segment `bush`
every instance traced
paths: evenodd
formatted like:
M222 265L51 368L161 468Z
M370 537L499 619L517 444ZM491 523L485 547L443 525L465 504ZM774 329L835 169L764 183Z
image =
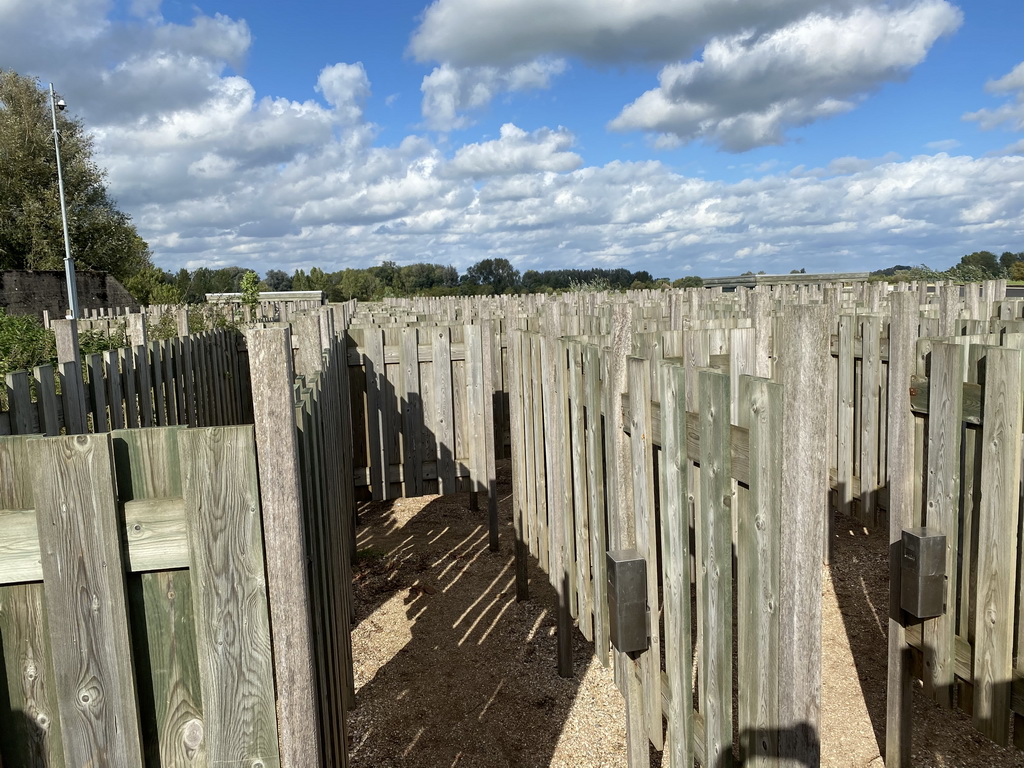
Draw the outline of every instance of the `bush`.
M21 370L28 370L36 366L56 363L56 346L53 332L43 327L40 321L31 316L7 315L4 309L0 307L0 380L9 372Z

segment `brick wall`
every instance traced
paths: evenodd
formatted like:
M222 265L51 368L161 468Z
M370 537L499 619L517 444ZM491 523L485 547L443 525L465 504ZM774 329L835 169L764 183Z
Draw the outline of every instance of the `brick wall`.
M61 271L8 270L0 272L0 304L9 314L34 315L42 319L43 310L48 310L52 319L64 318L68 305L65 273ZM116 279L102 271L81 270L76 272L79 304L84 314L87 310L120 307L130 307L132 311L138 311L138 303Z

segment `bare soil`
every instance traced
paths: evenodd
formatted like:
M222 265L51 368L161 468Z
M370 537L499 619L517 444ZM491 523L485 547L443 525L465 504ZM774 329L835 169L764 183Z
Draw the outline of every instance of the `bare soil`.
M470 511L468 494L433 496L368 504L361 509L355 588L358 624L352 635L358 707L349 716L352 768L596 768L625 766L625 710L610 671L593 658L593 646L574 632L574 676L563 680L556 673L554 594L544 574L531 562L531 600L515 602L509 474L507 462L498 468L502 526L500 552L488 551L486 511ZM886 667L887 539L841 519L834 528L832 565L825 568L823 584L823 707L821 723L822 765L838 768L881 768L884 749ZM915 767L1024 768L1024 753L998 747L978 734L965 714L940 708L915 690L913 761ZM661 754L652 751L651 766L661 766Z

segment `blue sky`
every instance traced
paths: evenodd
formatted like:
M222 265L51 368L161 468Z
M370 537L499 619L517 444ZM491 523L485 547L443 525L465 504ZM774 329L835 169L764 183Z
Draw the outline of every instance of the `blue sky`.
M258 270L363 267L385 260L452 264L461 270L486 257L506 257L521 270L602 266L649 270L658 276L876 269L898 263L946 267L975 249L1024 251L1024 3L1014 0L956 4L947 0L781 0L745 2L714 0L465 0L283 3L212 0L0 0L0 65L53 83L93 134L110 189L166 269L236 264Z

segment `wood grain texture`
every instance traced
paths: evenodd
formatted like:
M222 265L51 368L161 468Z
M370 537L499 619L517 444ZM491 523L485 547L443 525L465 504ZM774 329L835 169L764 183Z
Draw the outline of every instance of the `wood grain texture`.
M32 440L29 450L47 597L46 601L66 762L71 766L97 764L135 768L143 763L134 671L132 667L125 588L110 442L108 435L83 435Z
M1012 677L1013 619L1017 567L1016 562L1022 419L1022 354L1018 350L990 347L985 355L984 420L982 439L981 499L978 517L977 608L974 645L974 723L980 732L1002 745L1008 743L1010 687Z
M952 707L953 696L956 619L956 595L958 590L957 557L960 509L960 478L963 390L962 381L966 358L964 346L957 344L938 344L933 347L931 359L930 400L936 406L929 418L927 456L926 525L946 536L946 589L947 611L941 616L926 622L923 630L928 641L925 657L925 689L941 706Z
M251 330L247 336L253 381L253 406L255 418L255 442L259 463L263 534L274 544L267 551L267 579L275 647L290 651L273 655L274 674L278 682L280 698L278 705L282 760L285 767L311 765L318 761L320 724L316 715L316 686L314 682L312 626L309 613L310 587L306 564L309 558L304 530L304 514L298 464L298 443L291 390L294 374L292 366L290 333L285 329ZM254 521L257 550L262 551L258 516ZM256 562L249 562L244 567L255 570ZM262 573L261 553L259 570L251 573ZM257 645L252 653L262 653Z
M258 763L268 768L279 767L277 724L275 714L274 660L293 654L272 654L264 568L264 557L253 431L251 427L227 427L201 430L182 430L178 437L192 566L190 571L196 617L198 657L207 737L207 751L210 765L251 766ZM304 734L309 734L309 740L289 748L307 754L318 745L311 684L295 694L303 696ZM293 653L302 669L308 669L310 657ZM288 683L281 681L281 694L289 695ZM207 472L211 465L222 469L217 475ZM314 765L319 760L315 759L294 765ZM294 649L294 638L289 638L288 648Z
M119 498L124 503L128 557L132 570L157 570L128 578L139 678L139 696L147 764L170 768L207 766L190 578L182 569L190 565L177 436L181 428L169 427L144 430L122 430L111 433Z
M601 373L601 352L595 345L587 344L584 348L584 400L587 424L586 446L588 499L590 542L592 557L594 638L595 652L602 664L607 667L609 662L609 636L607 604L607 579L605 554L607 547L604 436L604 423L601 411L602 396Z
M658 396L661 403L662 435L661 470L661 538L667 687L670 702L666 710L667 729L665 747L671 766L688 767L693 765L693 722L692 679L690 551L688 524L687 473L685 454L685 369L663 361L658 366Z
M909 382L914 370L915 346L918 333L919 297L909 292L896 292L890 299L891 304L889 365L888 482L889 493L890 591L889 609L885 763L888 768L909 768L911 751L911 715L912 693L903 617L900 607L900 565L899 550L903 529L908 526L913 513L914 481L914 427L910 404Z
M748 490L741 498L737 547L737 616L738 678L743 681L738 712L742 764L759 767L774 766L778 753L779 721L779 606L782 509L781 482L783 399L781 385L761 378L742 377L740 393L740 423L749 433L751 469Z
M637 552L646 560L647 580L647 604L651 613L650 632L650 648L640 656L644 693L644 706L649 738L656 749L662 749L664 744L662 725L661 690L661 641L659 624L660 606L658 587L659 579L654 486L654 453L650 405L652 388L649 362L643 358L629 357L627 365L628 386L631 394L630 407L630 429L633 512L632 520Z
M780 692L781 765L817 764L820 757L821 660L821 604L823 524L827 508L827 458L825 454L827 418L821 389L826 369L828 332L825 307L809 305L788 307L781 320L779 363L784 401L781 493L788 507L783 517L781 538L780 613L780 647L784 649L779 678L787 682Z
M5 755L9 765L37 768L63 768L64 761L55 685L46 623L45 600L42 583L0 587L0 645L3 649L3 657L0 661L0 689L5 690L9 706L0 707L0 754ZM27 442L26 437L2 437L0 441L0 508L31 507L34 501L29 469ZM34 512L31 517L30 533L37 543ZM0 573L7 572L5 555L0 554ZM0 531L6 532L10 521L0 521Z
M730 479L728 440L730 415L729 400L729 376L702 370L699 377L699 398L701 418L700 489L699 527L700 535L699 572L704 586L700 598L704 635L699 657L700 708L704 716L706 744L703 762L707 765L728 767L732 765L732 583L731 524L733 500Z

